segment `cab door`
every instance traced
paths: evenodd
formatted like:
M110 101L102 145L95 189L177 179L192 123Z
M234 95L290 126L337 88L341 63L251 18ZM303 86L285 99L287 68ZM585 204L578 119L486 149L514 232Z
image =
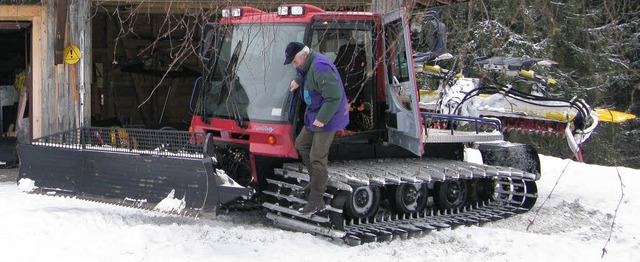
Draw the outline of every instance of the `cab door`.
M383 16L383 29L385 69L385 92L388 108L386 112L386 125L388 132L388 142L402 147L410 151L419 156L423 154L422 133L422 127L419 108L419 95L416 86L415 74L413 64L409 28L407 19L401 8L388 13Z

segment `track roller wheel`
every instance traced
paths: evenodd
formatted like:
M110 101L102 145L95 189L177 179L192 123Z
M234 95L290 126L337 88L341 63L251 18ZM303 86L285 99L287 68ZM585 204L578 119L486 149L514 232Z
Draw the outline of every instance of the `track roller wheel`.
M525 193L534 195L537 194L537 186L535 181L525 181L526 191ZM525 199L522 205L522 207L527 208L525 209L530 209L535 205L536 201L537 198L529 197L525 197Z
M467 203L468 199L468 185L466 181L462 180L449 180L441 183L438 189L436 197L436 205L440 208L446 210L453 210L461 208Z
M394 203L396 210L400 213L412 213L420 211L425 208L428 199L427 190L428 190L426 185L417 183L419 184L404 184L400 185L395 188L394 199Z
M380 191L377 187L365 186L360 186L355 188L346 203L345 208L348 216L353 219L367 219L376 214L378 208L380 203Z
M472 180L471 184L472 184L470 192L469 200L469 204L475 205L474 204L486 202L493 199L495 190L495 181L488 179L481 179L477 180Z

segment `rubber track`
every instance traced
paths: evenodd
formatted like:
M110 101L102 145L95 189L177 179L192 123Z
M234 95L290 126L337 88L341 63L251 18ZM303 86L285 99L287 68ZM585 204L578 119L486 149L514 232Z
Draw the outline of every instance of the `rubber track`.
M348 161L331 163L329 170L329 182L325 200L331 203L331 207L310 217L303 216L296 211L307 202L303 199L297 198L293 193L308 182L308 174L300 163L285 164L282 169L276 169L274 179L267 179L269 185L263 193L269 197L262 205L270 212L266 215L278 226L299 231L319 234L334 238L342 238L349 246L376 241L387 241L397 238L401 239L423 235L431 231L457 227L463 225L477 225L498 220L528 211L537 198L537 190L535 186L535 175L514 168L483 165L451 160L433 159L385 159L383 160L368 160ZM412 183L431 183L472 178L489 178L499 185L494 193L493 199L457 210L438 211L426 210L419 213L396 215L385 215L365 221L357 220L346 221L342 213L344 201L337 201L339 195L350 194L354 187L367 185L380 186L398 185Z

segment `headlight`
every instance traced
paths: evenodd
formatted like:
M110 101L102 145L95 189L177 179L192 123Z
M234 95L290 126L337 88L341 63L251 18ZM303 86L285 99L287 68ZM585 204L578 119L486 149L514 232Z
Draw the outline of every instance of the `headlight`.
M223 18L227 18L230 17L230 10L228 9L223 9L222 12L222 16Z
M278 6L278 10L277 12L279 16L285 16L289 14L289 7L287 6L280 6L279 8Z
M291 14L294 15L304 15L304 10L303 6L291 6Z
M232 8L231 11L231 15L234 17L240 17L242 14L242 9L240 8Z

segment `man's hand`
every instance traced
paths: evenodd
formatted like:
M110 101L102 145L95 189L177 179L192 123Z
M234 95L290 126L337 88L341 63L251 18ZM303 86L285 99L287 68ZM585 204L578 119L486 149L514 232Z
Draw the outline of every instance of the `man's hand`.
M314 119L313 125L319 127L323 127L325 124L321 122L316 119L315 121Z
M299 84L294 80L292 80L290 86L290 92L292 92L298 88L299 86Z

